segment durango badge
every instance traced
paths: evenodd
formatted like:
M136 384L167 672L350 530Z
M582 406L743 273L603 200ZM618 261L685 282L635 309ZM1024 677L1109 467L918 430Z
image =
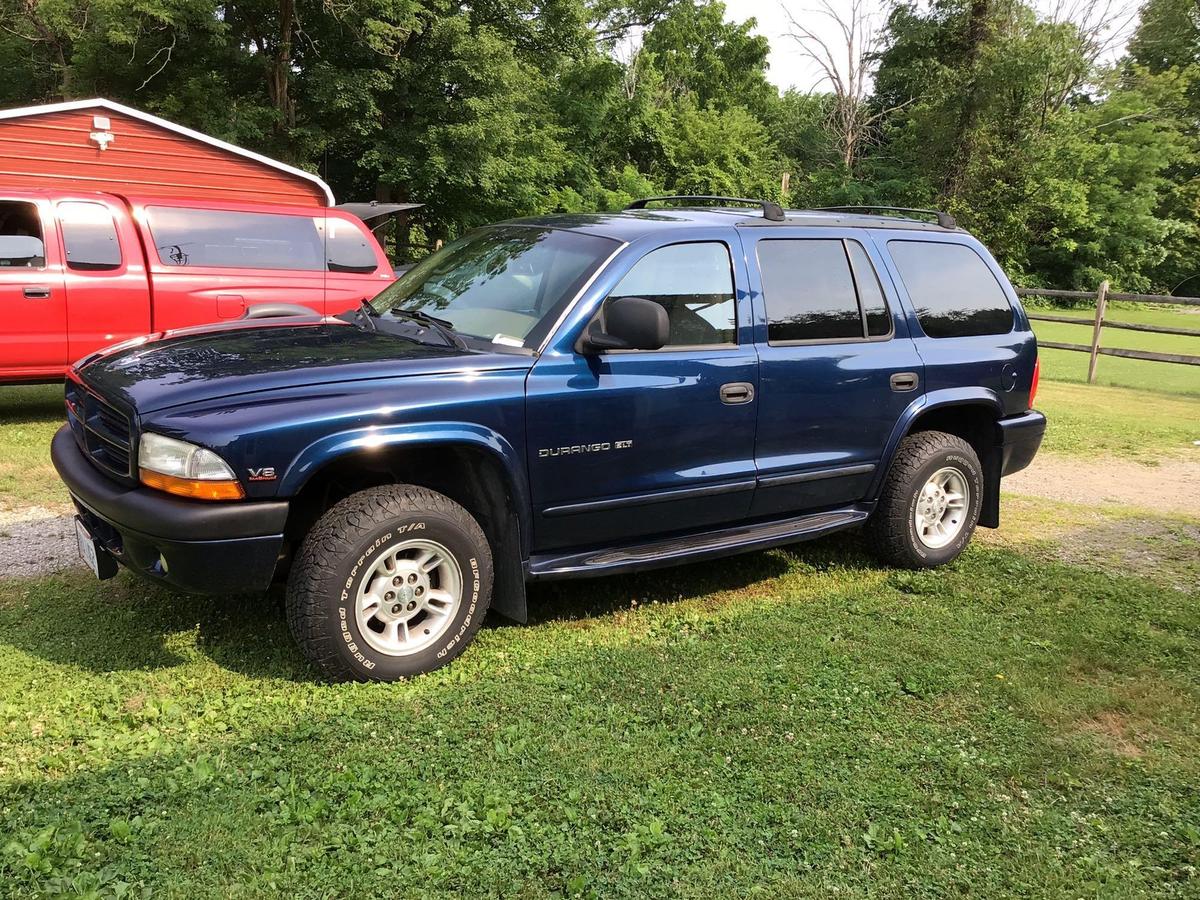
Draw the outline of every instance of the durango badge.
M593 443L549 448L538 449L538 457L542 458L603 452L615 449L630 449L633 444L633 440L617 440L619 441Z

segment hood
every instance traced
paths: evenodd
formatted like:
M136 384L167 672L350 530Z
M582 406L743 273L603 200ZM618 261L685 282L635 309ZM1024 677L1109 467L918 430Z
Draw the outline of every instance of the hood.
M311 320L302 324L244 324L166 333L116 346L80 361L75 369L81 379L104 397L115 399L142 413L190 403L278 389L416 375L529 367L533 359L524 355L467 350L419 344L394 335L368 332L336 320Z

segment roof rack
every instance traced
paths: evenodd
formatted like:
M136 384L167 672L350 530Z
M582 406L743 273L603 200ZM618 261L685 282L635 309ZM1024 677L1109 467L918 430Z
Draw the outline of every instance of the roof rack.
M936 210L882 206L834 206L815 208L819 211L842 212L866 212L873 211L880 212L915 213L935 217L939 226L949 229L958 228L956 219L950 214Z
M739 204L757 206L761 207L765 219L772 221L784 221L785 217L783 209L777 204L767 200L707 195L672 195L637 199L628 205L626 210L645 209L648 204L657 202L680 201L694 202L699 201L728 204Z

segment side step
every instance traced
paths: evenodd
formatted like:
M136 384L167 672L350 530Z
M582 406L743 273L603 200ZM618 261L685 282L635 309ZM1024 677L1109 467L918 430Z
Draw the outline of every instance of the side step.
M831 511L665 539L613 549L606 548L560 555L549 554L535 555L529 560L528 574L530 579L582 577L642 570L771 547L814 538L861 523L869 516L870 508L863 506L855 506Z

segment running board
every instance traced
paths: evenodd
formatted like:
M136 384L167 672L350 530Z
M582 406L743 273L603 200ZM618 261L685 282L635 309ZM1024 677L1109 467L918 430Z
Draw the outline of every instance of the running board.
M860 505L831 511L665 539L614 549L598 549L561 555L545 554L533 556L529 561L528 575L531 580L590 576L642 570L771 547L814 538L861 523L868 517L870 510Z

